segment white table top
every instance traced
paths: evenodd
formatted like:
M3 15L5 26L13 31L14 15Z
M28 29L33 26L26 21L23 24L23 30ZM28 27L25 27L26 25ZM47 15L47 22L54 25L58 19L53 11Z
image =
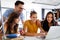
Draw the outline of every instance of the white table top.
M44 40L42 38L38 37L32 37L28 36L30 37L26 36L25 36L23 40Z

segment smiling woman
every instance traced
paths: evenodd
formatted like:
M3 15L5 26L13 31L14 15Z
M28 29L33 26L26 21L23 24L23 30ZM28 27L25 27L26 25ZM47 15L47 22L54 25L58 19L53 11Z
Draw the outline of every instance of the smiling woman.
M19 14L18 14L14 12L8 17L8 19L4 25L4 29L5 33L10 34L17 33L18 24L19 20Z
M41 29L41 30L42 31L44 32L43 29L42 30L41 27L41 23L40 22L37 18L37 13L35 11L31 11L30 14L30 20L26 20L23 26L23 30L21 31L21 35L28 36L44 36L45 34L39 32L38 34L37 32L38 28Z
M9 38L13 38L17 37L18 31L18 23L20 19L19 18L19 14L15 12L12 12L12 14L10 14L7 21L5 22L4 27L4 31L7 37Z
M46 33L47 32L48 32L50 27L53 26L57 26L58 25L56 21L55 23L54 17L54 14L52 12L48 12L44 21L42 21L42 27Z

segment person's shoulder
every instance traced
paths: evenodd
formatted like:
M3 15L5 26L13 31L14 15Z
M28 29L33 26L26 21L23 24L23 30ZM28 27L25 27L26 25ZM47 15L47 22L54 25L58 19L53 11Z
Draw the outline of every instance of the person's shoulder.
M25 23L27 23L31 22L31 20L26 20Z
M8 9L11 10L15 10L12 8Z
M13 11L15 9L11 8L9 9L5 10L7 11Z
M29 22L31 20L27 20L24 22Z

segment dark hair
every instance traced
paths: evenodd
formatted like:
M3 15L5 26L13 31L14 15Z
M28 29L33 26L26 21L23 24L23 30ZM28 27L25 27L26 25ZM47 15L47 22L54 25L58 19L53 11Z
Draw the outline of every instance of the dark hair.
M12 12L9 16L7 22L6 21L7 26L7 30L10 35L11 33L12 25L14 24L12 24L16 18L19 18L19 14L15 12ZM14 29L14 33L16 33L17 32L18 24L15 23L15 25L13 29Z
M54 16L52 12L48 12L44 21L42 22L43 26L42 26L44 30L48 32L49 31L49 27L47 19L47 16L50 14L52 14L53 17L52 18L51 24L53 25L50 26L55 26L56 21L55 23L54 18Z
M54 19L54 14L52 12L48 12L46 16L45 21L47 21L47 16L51 14L52 14L52 19L51 23L53 23Z
M34 11L31 11L30 16L34 15L32 14L38 14Z
M18 18L19 17L19 13L13 12L9 15L7 22L8 20L8 23L13 23L14 19Z
M15 6L18 6L20 4L24 5L24 2L20 1L16 1L15 4Z

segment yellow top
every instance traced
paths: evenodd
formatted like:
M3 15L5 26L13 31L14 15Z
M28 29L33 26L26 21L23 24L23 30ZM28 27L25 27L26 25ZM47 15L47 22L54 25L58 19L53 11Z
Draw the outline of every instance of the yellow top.
M31 20L27 20L26 22L25 20L24 27L22 27L26 30L25 28L27 28L27 32L32 33L37 33L38 28L37 24L32 22Z

